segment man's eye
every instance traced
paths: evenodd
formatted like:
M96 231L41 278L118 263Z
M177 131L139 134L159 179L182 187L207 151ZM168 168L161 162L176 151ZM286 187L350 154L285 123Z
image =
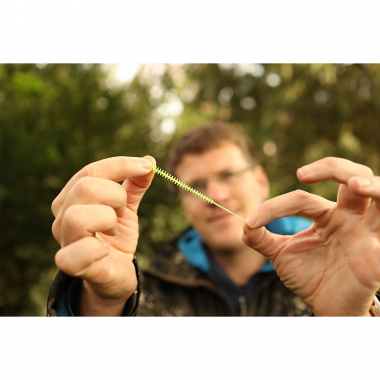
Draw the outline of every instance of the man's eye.
M229 172L222 172L221 174L221 178L223 179L227 179L233 176L233 173Z
M193 183L191 187L193 187L195 189L204 189L206 186L205 182L201 181L199 181L194 183Z

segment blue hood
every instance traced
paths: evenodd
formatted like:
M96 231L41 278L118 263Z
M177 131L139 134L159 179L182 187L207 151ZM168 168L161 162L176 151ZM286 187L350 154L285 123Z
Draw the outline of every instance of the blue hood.
M179 250L183 253L186 258L191 265L199 269L203 272L207 272L210 268L210 264L204 249L200 235L192 228L183 234L179 240L178 245ZM272 233L283 235L293 235L308 228L313 222L302 217L294 216L290 216L288 217L276 219L269 223L266 227ZM267 272L274 271L273 265L268 261L261 269L260 272Z

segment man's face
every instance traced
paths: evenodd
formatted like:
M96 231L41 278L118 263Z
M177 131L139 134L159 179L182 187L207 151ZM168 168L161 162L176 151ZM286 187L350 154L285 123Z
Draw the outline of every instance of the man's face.
M245 219L268 197L269 187L267 177L261 166L252 167L244 157L239 147L232 143L228 143L200 154L186 154L176 169L177 177L183 182L191 186L201 184L207 184L201 192L217 203ZM244 246L241 237L244 222L235 216L214 205L207 202L190 193L185 193L181 198L182 206L186 217L195 230L200 234L203 240L211 249L224 250L237 249Z

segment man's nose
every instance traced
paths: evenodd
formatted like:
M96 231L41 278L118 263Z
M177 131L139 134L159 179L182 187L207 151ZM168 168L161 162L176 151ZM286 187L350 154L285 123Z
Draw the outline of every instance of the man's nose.
M226 199L229 197L229 190L227 186L221 182L215 179L210 179L207 184L207 193L206 195L217 203Z

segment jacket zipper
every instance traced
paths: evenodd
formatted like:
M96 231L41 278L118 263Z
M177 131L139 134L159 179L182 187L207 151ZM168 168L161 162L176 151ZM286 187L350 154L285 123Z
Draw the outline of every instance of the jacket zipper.
M245 296L241 295L240 295L238 299L240 306L240 311L241 309L240 316L248 316L248 309L246 300Z

